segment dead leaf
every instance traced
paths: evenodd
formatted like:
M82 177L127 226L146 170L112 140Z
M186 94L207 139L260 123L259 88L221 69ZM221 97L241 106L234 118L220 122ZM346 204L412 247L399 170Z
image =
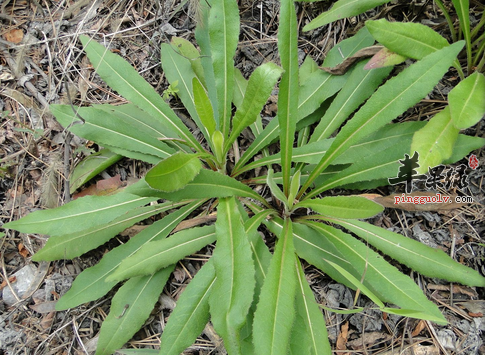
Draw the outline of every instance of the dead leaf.
M408 58L395 53L384 47L371 58L364 67L364 70L368 70L377 68L381 68L402 63Z
M418 344L416 345L412 345L404 349L404 350L400 348L400 347L384 353L380 353L380 355L439 355L440 353L440 349L435 346L423 346Z
M465 203L461 203L455 202L458 195L454 194L446 195L433 192L416 191L409 194L394 194L387 196L380 196L376 194L367 194L365 197L374 201L385 207L399 209L407 211L440 211L456 209L468 205ZM426 202L428 201L437 201L435 202Z
M122 185L121 179L119 174L114 177L98 181L95 185L92 185L78 193L73 196L73 200L84 196L91 195L95 195L99 196L104 195L108 195L114 192L119 189Z
M24 243L19 243L18 248L19 254L25 258L29 256L29 252L25 247L23 244Z
M49 329L52 327L53 321L54 321L56 312L51 312L46 315L45 315L40 323L41 327L44 329Z
M341 327L341 331L338 336L338 338L336 344L336 349L339 350L347 350L347 346L346 345L348 338L348 334L349 322L345 322Z
M423 330L426 328L426 324L424 320L420 320L412 332L412 336L414 337L418 336L421 332Z
M371 46L362 49L358 51L352 56L347 58L340 64L336 66L331 68L327 67L321 67L319 68L331 74L336 75L341 75L345 74L354 63L363 58L370 57L374 55L381 50L384 46Z
M16 44L20 43L22 40L24 36L23 30L19 29L13 29L8 32L4 34L4 38L9 42Z
M16 282L16 276L10 276L8 279L9 283L11 284L15 282ZM0 285L0 290L7 286L7 282L4 280Z
M362 336L347 343L347 346L355 350L363 349L366 346L370 345L374 345L380 342L386 341L390 339L391 335L383 333L384 332L367 332L369 333L364 333Z
M29 309L30 308L38 313L43 314L49 313L51 312L55 312L55 306L57 301L46 301L48 302L44 302L32 305L29 305Z

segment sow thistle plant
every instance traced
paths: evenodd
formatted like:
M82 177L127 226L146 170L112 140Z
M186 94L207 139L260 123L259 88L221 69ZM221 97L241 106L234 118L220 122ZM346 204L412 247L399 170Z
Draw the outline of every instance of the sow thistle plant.
M368 296L381 311L446 324L446 320L436 305L429 301L412 279L384 260L373 248L425 275L473 286L485 286L485 277L453 260L441 250L431 248L403 236L361 221L384 211L380 205L360 195L334 195L333 188L365 189L384 185L399 169L398 160L410 151L413 135L426 124L422 122L390 123L427 95L451 66L464 43L450 44L423 57L384 83L393 68L364 70L364 60L343 75L333 75L319 69L309 57L299 68L297 50L297 20L293 1L281 1L278 47L281 65L266 63L257 68L247 81L233 65L239 30L239 11L235 0L215 0L201 3L201 18L195 34L200 50L184 39L173 37L171 44L161 44L163 70L170 83L177 83L178 95L203 137L202 142L183 124L164 100L128 63L88 37L80 38L95 70L107 84L130 102L121 106L101 105L74 108L66 105L52 105L50 109L60 123L75 134L98 143L110 152L100 154L106 158L83 181L123 156L154 164L144 178L111 195L82 197L56 209L37 211L4 226L22 232L50 235L46 245L33 257L34 261L76 258L101 245L127 228L150 217L165 214L126 242L105 254L98 264L82 272L55 306L60 311L98 299L122 282L112 300L110 312L101 326L96 354L109 354L122 347L146 321L177 262L214 242L216 248L182 293L161 336L160 354L179 354L192 344L209 320L231 354L331 354L323 315L305 278L301 262L302 258L339 282ZM374 39L365 27L354 36L338 44L327 56L323 65L332 68L361 49L374 44ZM454 162L484 144L483 139L458 134L449 161ZM277 116L263 127L260 113L276 84L279 88ZM194 216L199 210L218 215L215 223L174 231L184 220L197 226ZM244 152L239 148L239 135L248 128L255 138ZM278 237L273 251L258 233L263 230ZM269 145L279 144L279 153L269 155ZM257 184L266 186L259 195L253 187ZM86 122L76 125L81 116Z

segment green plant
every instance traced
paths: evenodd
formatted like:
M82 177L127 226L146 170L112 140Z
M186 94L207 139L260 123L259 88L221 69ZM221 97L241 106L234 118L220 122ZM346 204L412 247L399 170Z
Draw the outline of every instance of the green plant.
M131 103L120 106L98 105L91 107L50 106L58 121L74 133L96 142L115 153L155 164L145 177L117 193L106 196L85 196L56 209L36 212L4 226L21 232L51 235L46 245L32 258L37 261L74 258L101 245L131 225L163 212L167 214L104 256L98 264L82 272L55 306L59 311L99 298L125 279L113 298L110 311L100 330L97 354L110 354L130 339L149 315L177 261L216 241L212 257L204 264L181 295L161 337L160 354L178 354L192 343L210 320L230 354L325 354L331 353L323 316L308 285L299 257L306 260L336 280L370 297L379 309L390 313L447 323L437 306L428 300L412 279L397 270L359 239L421 273L469 285L485 286L485 277L454 261L442 251L358 220L379 214L384 208L362 196L332 196L330 190L335 187L366 188L382 185L399 170L398 160L409 151L413 134L424 125L419 122L390 124L391 120L422 99L446 72L463 45L462 41L430 54L381 85L391 68L363 70L364 61L340 77L321 71L310 58L298 68L297 43L297 21L293 1L282 0L278 44L282 67L267 62L255 70L247 82L232 62L238 41L239 17L236 0L214 0L201 5L201 18L195 34L201 51L180 37L161 47L163 68L170 83L178 80L178 95L203 136L205 145L189 131L159 95L125 61L85 36L80 39L96 72ZM330 52L323 65L331 66L375 41L365 28ZM184 219L196 223L193 213L203 206L206 213L218 212L215 224L172 232ZM278 116L263 128L260 113L279 78ZM449 159L457 161L484 141L459 134L456 143L465 148ZM244 152L239 151L239 135L248 127L256 138ZM273 253L257 232L262 227L278 237ZM267 146L279 142L280 152L269 156ZM262 196L250 186L258 184L267 186ZM72 125L79 115L85 119L85 124ZM333 226L340 225L358 238ZM262 152L264 157L255 161L255 154ZM386 301L400 308L385 306ZM267 175L253 173L258 169ZM232 116L232 103L237 109ZM237 158L232 162L230 152Z
M459 23L459 30L458 35L448 11L441 0L435 0L436 5L440 8L447 21L450 30L452 41L455 42L463 36L465 40L467 73L470 74L474 71L482 72L485 67L485 11L483 12L480 20L473 29L471 28L469 2L468 0L452 0L453 5L458 17ZM448 44L446 40L442 37L436 41L429 41L430 37L424 38L420 37L431 32L431 29L426 26L415 23L407 27L403 27L397 24L381 23L379 33L372 32L376 39L389 49L396 49L396 53L412 58L417 59L413 54L420 53L418 56L422 55L423 51L429 52ZM361 14L368 10L391 1L387 0L363 0L359 1L349 0L340 0L335 2L331 9L321 14L304 27L303 31L308 31L340 19ZM464 76L459 63L455 63L461 77L463 80ZM404 48L416 45L416 51L408 51ZM381 35L389 39L385 42L381 42ZM392 47L387 46L392 43ZM427 47L423 49L423 44ZM431 39L436 40L435 36Z
M420 154L418 173L426 173L428 169L444 162L448 163L455 145L459 131L475 125L485 114L485 77L481 72L485 63L485 11L480 21L473 30L470 29L469 6L468 1L456 0L453 4L458 15L461 32L465 38L466 48L467 73L471 74L465 80L461 65L457 58L453 64L463 80L451 90L448 96L449 106L444 108L427 123L425 127L416 132L410 150L411 154L416 151ZM384 19L372 21L366 21L366 27L374 38L384 47L367 64L366 68L375 68L398 64L409 58L419 60L430 54L450 45L446 39L430 28L419 23L407 22L390 22ZM306 26L303 30L308 30L321 26L338 19L359 14L374 7L389 2L380 0L359 1L359 5L355 6L353 1L341 0L336 2L330 10L321 14ZM448 12L441 2L437 0L437 4L443 12L448 21L453 40L457 40L457 36ZM472 74L472 68L477 70ZM482 57L481 63L477 61Z

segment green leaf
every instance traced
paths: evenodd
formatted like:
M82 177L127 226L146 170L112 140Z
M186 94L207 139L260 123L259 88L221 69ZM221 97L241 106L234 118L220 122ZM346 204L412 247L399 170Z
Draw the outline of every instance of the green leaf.
M58 122L75 134L84 138L94 141L103 146L111 146L133 151L162 158L166 158L172 154L174 150L156 138L153 131L139 124L126 115L119 114L115 111L108 112L106 108L100 109L96 107L78 108L75 110L87 121L83 124L71 124L79 120L70 105L50 105L51 112L55 115Z
M286 354L288 350L291 330L294 317L294 307L297 278L295 266L296 258L294 252L292 226L291 220L286 219L272 258L266 278L262 288L257 309L254 316L253 329L253 338L256 354Z
M336 44L329 52L326 56L324 61L322 64L323 67L334 67L344 62L344 60L350 57L355 54L360 50L373 45L376 42L370 33L367 28L363 27L354 35Z
M299 170L297 171L296 171L292 178L289 192L288 199L290 206L294 205L295 201L295 198L298 192L299 186L300 188L301 171Z
M160 354L167 355L179 355L188 347L193 344L195 340L202 332L209 319L209 297L213 289L216 280L213 262L210 261L204 264L187 286L178 300L175 308L171 314L168 322L162 333L160 347Z
M273 169L269 168L271 169L268 169L268 173L267 177L266 182L273 196L283 203L284 205L288 205L288 200L287 198L278 186L274 180L273 175Z
M392 66L403 63L407 58L407 57L396 53L392 51L385 47L384 47L371 58L367 63L364 68L366 70L381 68Z
M148 186L144 180L139 181L136 185L132 185L127 188L127 192L142 196L152 196L174 201L180 201L186 199L219 198L234 196L247 197L253 198L265 204L267 203L262 197L246 185L228 176L206 169L202 169L196 177L182 189L177 191L168 193L160 191L154 190Z
M419 167L415 170L420 174L427 173L429 167L433 167L440 164L451 156L454 145L458 137L459 131L453 124L450 114L450 108L446 107L440 112L432 117L425 127L415 133L410 151L413 154L416 150L419 154Z
M61 235L67 231L71 233L79 232L88 228L92 228L109 222L129 211L135 208L149 203L156 200L156 198L145 198L122 192L113 195L103 196L86 196L75 200L65 205L53 209L37 211L30 214L18 220L4 224L2 228L13 229L25 233L34 233L52 235ZM89 225L86 225L86 221L89 221Z
M192 85L193 85L195 107L197 111L199 118L203 125L198 128L205 130L209 137L211 137L216 129L216 122L214 118L214 114L211 102L205 90L199 80L194 76ZM210 142L211 142L211 139L206 139Z
M391 51L410 58L417 59L421 59L430 54L436 51L449 46L448 41L443 37L429 27L419 23L409 22L405 23L399 22L390 22L385 19L366 21L366 27L375 39Z
M203 152L202 148L198 142L188 129L164 101L151 85L146 82L136 71L133 67L120 57L110 52L108 49L85 36L80 36L80 39L91 62L96 71L108 85L122 95L128 100L149 114L154 117L160 118L160 122L164 127L164 133L171 138L180 138L190 145L198 151Z
M361 218L369 218L385 210L382 206L364 197L358 196L330 196L319 199L306 200L297 204L294 208L307 207L325 216L332 216L340 218L352 219Z
M321 14L304 27L302 31L309 31L314 29L325 25L340 19L353 16L358 15L366 11L378 6L389 2L389 0L339 0L333 5L331 9Z
M454 6L458 16L460 29L464 36L466 43L467 61L467 65L468 73L470 74L471 67L472 53L471 35L470 28L470 19L469 4L469 0L451 0Z
M102 324L98 341L96 355L108 355L113 353L127 342L142 326L150 314L164 287L167 280L175 266L171 266L152 275L144 276L131 279L122 286L113 298L111 306L110 312Z
M298 101L298 120L300 121L305 118L304 112L310 113L319 108L324 100L327 99L339 91L346 81L346 76L329 76L321 70L316 73L316 78L310 83L306 82L304 92L300 91ZM325 65L332 66L339 64L346 58L361 49L374 43L374 39L364 27L354 36L343 41L330 50L324 62ZM279 128L277 119L273 119L257 137L236 164L233 170L233 176L238 175L242 169L243 165L247 163L252 157L278 137ZM322 80L326 80L323 86ZM305 110L301 109L305 106L307 106Z
M422 312L427 318L444 325L446 321L436 305L429 301L412 279L400 272L367 246L350 235L330 226L314 222L306 222L311 228L317 231L316 235L308 232L308 230L299 226L295 229L303 239L304 245L296 237L295 244L298 253L309 262L320 268L320 264L325 268L321 270L329 273L327 260L338 265L349 273L355 278L365 285L366 289L360 289L365 295L371 296L376 295L380 301L393 303L402 308ZM342 275L346 280L345 284L349 284L349 277ZM323 263L314 257L320 257L324 259ZM304 250L305 256L299 253ZM341 275L340 269L335 271ZM371 294L367 295L367 288ZM376 304L382 306L382 302ZM335 276L330 273L331 278Z
M123 355L158 355L159 353L159 351L154 349L120 349L116 351L118 352L116 353Z
M395 144L385 149L377 149L373 152L369 152L366 157L354 163L349 167L343 169L331 175L322 175L315 180L315 184L320 191L325 191L335 187L344 186L358 182L390 178L396 176L400 166L398 160L403 158L404 154L409 152L412 135L408 135L399 140L399 144ZM354 149L350 149L346 152L349 152ZM387 179L384 185L388 184ZM383 184L377 185L382 186Z
M214 111L214 115L218 128L219 126L219 112L217 96L217 90L215 80L212 58L212 49L210 39L208 22L209 24L209 13L211 6L208 0L203 2L198 2L198 23L194 32L196 41L200 48L200 60L203 70L205 82L205 87L208 93Z
M239 107L241 107L247 87L248 83L248 80L246 80L239 69L235 67L234 70L234 81L235 79L234 92L233 101L235 106L239 109Z
M197 176L202 168L202 164L198 155L179 152L162 161L151 169L144 178L149 186L160 191L169 192L177 191L185 186Z
M452 164L460 160L474 150L478 149L485 146L485 138L463 135L465 134L459 134L456 142L453 148L452 156L444 161L443 164L447 165Z
M393 124L388 124L371 134L367 136L358 143L353 145L344 153L334 160L334 164L358 163L370 155L376 155L383 151L388 151L392 156L394 151L409 152L409 148L414 134L420 129L425 126L426 122L418 121L410 121ZM400 150L397 146L396 142L399 142ZM399 157L402 158L403 154Z
M213 69L217 91L217 95L219 118L219 129L226 138L229 133L232 101L234 86L234 57L238 42L239 30L239 11L236 1L232 0L212 0L209 16L209 31Z
M76 190L94 177L118 161L123 157L107 149L103 149L98 152L90 155L80 162L74 169L70 177L70 188L72 192Z
M380 87L376 92L341 130L331 146L309 177L300 191L304 192L314 180L328 165L353 144L357 143L363 138L388 123L395 117L414 105L430 91L447 70L463 45L463 42L459 42L435 52L409 67ZM314 189L305 198L310 198L320 193L320 189Z
M194 71L196 77L203 86L206 85L204 72L203 67L201 61L201 54L193 44L189 41L183 38L174 36L171 40L172 45L176 47L177 52L178 52L184 57L189 60L192 67L193 73Z
M168 80L171 85L176 85L178 96L189 113L191 118L196 122L198 127L203 128L195 106L192 83L194 78L196 77L192 67L191 60L180 53L180 48L184 46L186 40L176 40L174 43L173 38L171 44L165 43L161 44L161 60L163 71ZM203 129L204 136L208 139L207 133Z
M450 110L453 123L458 129L465 129L474 125L485 115L485 77L482 73L475 72L452 89L448 96Z
M299 327L293 327L294 336L300 334L293 342L299 345L296 347L301 351L293 351L294 354L305 354L326 355L331 353L330 345L324 317L316 301L313 293L309 286L300 262L296 259L297 281L297 287L295 303L297 314L295 323L301 318L303 327L300 331ZM304 348L300 343L305 337L309 338L308 346Z
M178 261L188 255L190 255L201 249L208 244L215 241L215 237L214 226L204 226L181 231L176 233L169 238L146 243L133 255L124 259L114 273L113 273L106 278L107 281L120 281L124 279L136 276L151 274Z
M213 255L215 273L217 278L209 299L211 319L215 329L223 338L225 347L230 354L241 354L241 347L240 330L244 324L253 299L255 283L255 268L249 241L235 199L233 197L222 199L219 203L216 227L217 243Z
M225 144L224 150L226 153L242 131L247 127L256 121L257 118L273 89L283 70L275 64L270 62L268 62L258 67L252 74L247 85L242 103L238 108L232 121L232 130L228 139Z
M389 74L392 68L379 69L373 70L363 70L365 62L359 62L352 71L341 90L333 101L323 117L313 132L310 142L315 142L327 138L340 127L341 124L368 98Z
M51 261L61 259L72 259L98 247L129 227L158 213L170 209L163 205L154 205L152 206L140 207L131 210L110 222L83 230L75 233L69 233L69 230L64 234L56 236L51 236L44 247L33 256L32 260L37 261Z
M117 284L117 281L111 282L105 282L106 277L113 273L123 260L132 255L137 251L145 244L149 242L163 239L184 219L196 208L200 206L204 201L196 201L168 215L152 224L125 243L115 248L104 255L99 263L85 270L77 276L68 292L60 298L56 305L56 310L63 310L79 306L81 304L95 300L103 296ZM162 205L168 210L182 206L187 202L176 204L167 202Z
M281 61L281 65L284 71L280 81L278 99L278 121L280 132L281 165L283 180L283 193L288 196L290 184L290 173L292 161L292 151L298 113L299 80L298 77L298 37L297 22L294 2L287 0L281 2L280 9L280 19L278 33L278 48Z
M341 225L375 247L396 260L408 266L421 274L471 286L485 286L485 278L474 270L456 262L441 250L437 248L431 248L419 242L390 231L363 222L334 219L331 221Z

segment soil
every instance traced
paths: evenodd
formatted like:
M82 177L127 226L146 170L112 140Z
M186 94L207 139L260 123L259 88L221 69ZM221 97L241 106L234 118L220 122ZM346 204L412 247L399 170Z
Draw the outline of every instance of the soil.
M65 131L49 112L49 104L59 103L86 106L100 103L118 105L127 102L107 87L93 71L78 39L81 34L90 36L127 60L162 94L169 87L160 65L160 44L169 42L174 34L194 42L194 31L197 14L187 0L136 1L132 0L61 1L5 0L0 3L0 191L1 223L6 223L39 209L56 207L66 202L66 177L82 159L100 148L75 136L67 145ZM105 251L130 237L128 231L96 250L73 260L36 263L30 259L45 243L45 236L4 231L5 235L0 241L0 262L1 288L5 289L24 279L29 280L24 296L12 295L14 302L7 302L5 294L0 301L0 354L94 354L100 325L108 312L112 293L96 301L65 311L54 311L55 301L68 290L75 276L98 261ZM364 312L350 315L324 311L332 348L336 353L375 354L485 354L485 347L482 333L485 329L485 290L457 285L424 277L398 265L401 270L415 279L429 298L439 305L449 322L448 326L438 326L429 322L383 314L373 309L365 297L359 297L359 305L367 308ZM371 222L444 250L457 260L485 274L484 176L485 152L483 148L474 152L481 166L470 174L466 195L474 197L474 203L451 210L427 211L388 209ZM419 22L428 25L451 41L445 18L432 1L392 1L392 2L353 18L341 20L299 36L300 59L310 56L320 64L333 45L356 33L368 19L386 18L390 20ZM239 0L241 23L240 42L235 59L236 65L247 78L257 66L266 61L278 61L276 46L279 3L275 0ZM186 259L178 265L154 310L144 326L125 347L132 348L157 349L160 335L179 295L206 256L198 255ZM317 299L328 308L352 308L355 292L333 281L308 264L305 272ZM458 82L451 71L435 90L398 120L423 120L432 116L446 104L446 93ZM120 175L121 182L142 177L150 166L130 159L123 159L94 180L104 180ZM209 326L185 354L210 354L223 353L217 336ZM327 2L297 4L299 29L330 6ZM465 132L469 135L485 137L484 120ZM484 10L484 5L472 0L470 18L476 20ZM276 99L272 98L262 114L274 117ZM395 189L386 189L367 192L387 195ZM170 104L183 111L176 99L172 98ZM450 1L443 1L455 18Z

